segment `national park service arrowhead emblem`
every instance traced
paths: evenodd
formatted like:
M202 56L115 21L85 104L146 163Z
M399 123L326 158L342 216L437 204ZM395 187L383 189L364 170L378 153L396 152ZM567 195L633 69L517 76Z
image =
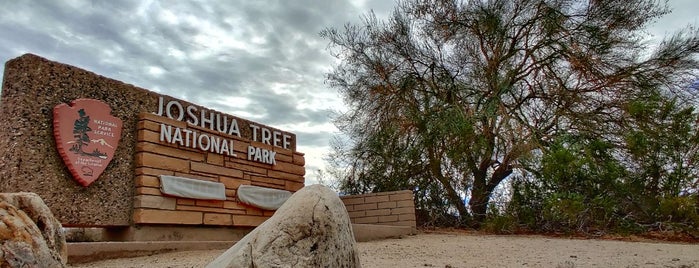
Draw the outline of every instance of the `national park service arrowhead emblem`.
M118 118L111 115L111 109L109 105L101 101L93 99L76 99L69 104L61 103L53 108L53 121L54 135L59 153L76 181L86 187L96 180L103 172L113 158L121 136L122 126L122 121Z

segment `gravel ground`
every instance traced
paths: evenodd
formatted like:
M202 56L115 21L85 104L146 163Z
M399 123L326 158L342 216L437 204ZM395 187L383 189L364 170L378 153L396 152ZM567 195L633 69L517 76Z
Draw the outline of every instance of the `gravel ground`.
M395 239L358 243L363 268L377 267L560 267L564 268L581 267L656 267L699 268L699 244L664 243L654 242L634 242L586 239L569 239L534 236L515 236L481 235L445 232L447 233L424 233L399 239ZM203 267L225 250L212 250L210 251L196 251L174 252L142 257L107 260L68 267L172 267Z

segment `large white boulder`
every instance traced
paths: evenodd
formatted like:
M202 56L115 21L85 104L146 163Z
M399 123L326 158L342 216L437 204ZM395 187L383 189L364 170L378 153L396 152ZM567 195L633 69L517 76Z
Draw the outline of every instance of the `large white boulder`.
M322 185L311 185L303 188L291 196L275 213L272 217L259 226L207 266L208 268L229 267L361 267L349 217L346 208L335 192Z
M64 267L67 260L67 250L65 238L60 224L40 197L33 193L0 193L0 267Z

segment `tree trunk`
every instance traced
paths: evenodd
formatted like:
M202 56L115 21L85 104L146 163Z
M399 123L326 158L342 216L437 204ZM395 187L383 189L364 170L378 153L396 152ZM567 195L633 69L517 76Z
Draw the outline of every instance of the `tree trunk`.
M473 187L471 191L471 199L468 201L473 215L473 221L472 223L473 227L480 227L485 220L487 215L487 210L491 195L495 188L508 176L512 173L512 169L509 165L501 164L493 173L490 179L486 183L486 170L479 170L478 172L474 172L474 180Z
M459 217L462 222L465 219L469 216L468 210L464 202L451 184L450 180L442 174L441 165L441 160L438 159L435 153L433 148L429 147L428 150L430 158L429 161L429 166L432 174L442 186L445 191L446 191L447 199L456 209L459 213Z

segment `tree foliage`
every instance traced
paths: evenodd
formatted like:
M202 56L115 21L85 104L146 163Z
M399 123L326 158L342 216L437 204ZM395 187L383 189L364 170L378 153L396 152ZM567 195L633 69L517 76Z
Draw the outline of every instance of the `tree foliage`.
M344 29L326 29L320 34L329 40L331 52L340 62L328 75L329 84L342 94L350 110L336 119L337 126L348 139L347 146L340 146L329 158L341 158L344 165L338 167L345 192L362 192L413 189L426 210L434 207L477 225L485 219L492 192L511 174L526 172L522 160L549 150L564 135L596 137L615 146L644 138L625 131L630 125L643 126L645 116L636 113L639 120L627 120L635 106L629 100L637 99L651 88L661 95L675 95L683 101L693 100L693 95L677 89L696 78L699 41L697 31L688 28L667 39L652 51L645 42L644 26L668 12L664 6L652 0L597 1L551 0L407 0L400 3L388 20L382 22L370 13L360 25L346 25ZM652 165L654 160L639 153L637 163ZM646 150L640 142L629 152Z

